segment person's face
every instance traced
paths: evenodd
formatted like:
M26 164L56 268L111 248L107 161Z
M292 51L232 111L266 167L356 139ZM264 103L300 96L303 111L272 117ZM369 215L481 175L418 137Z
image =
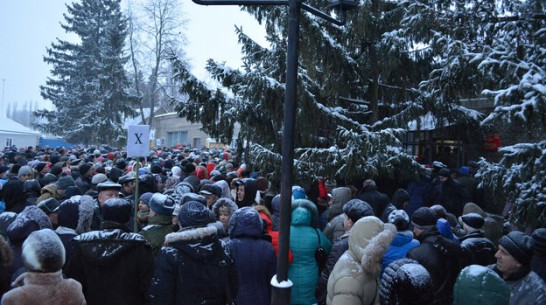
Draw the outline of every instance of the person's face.
M144 212L146 213L150 211L149 207L141 200L139 200L138 209L139 212Z
M19 181L25 182L27 180L32 179L32 174L28 173L30 174L24 174L20 175L19 179L21 180Z
M66 193L66 189L57 189L57 192L60 197L64 197L65 193Z
M216 201L218 197L216 195L212 194L208 195L210 194L204 194L202 195L206 198L207 202L207 207L209 207L213 205Z
M439 180L442 182L444 182L448 180L448 178L443 176L439 176Z
M345 213L344 216L343 226L346 232L350 231L353 225L353 222Z
M243 199L245 195L245 190L244 185L239 185L237 188L237 198L239 201Z
M220 211L219 214L219 218L218 220L222 223L225 228L227 228L229 222L230 216L229 212L227 211Z
M115 189L108 189L100 192L99 192L97 200L101 206L107 200L113 198L119 198L119 191Z
M497 261L496 265L498 270L502 273L504 278L506 278L520 269L522 265L518 261L501 245L498 246L499 250L494 254Z
M123 184L124 193L125 192L127 194L133 194L135 188L135 184L134 181L130 181Z
M50 167L46 165L42 170L40 173L43 174L49 173L50 171Z

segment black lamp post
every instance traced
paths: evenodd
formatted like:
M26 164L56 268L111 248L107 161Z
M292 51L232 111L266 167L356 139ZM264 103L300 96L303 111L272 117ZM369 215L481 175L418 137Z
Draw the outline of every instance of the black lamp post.
M281 178L281 199L280 224L277 273L272 282L273 287L272 294L272 304L279 305L290 304L290 295L291 285L276 285L280 283L288 283L288 258L290 234L292 174L293 170L294 151L295 118L297 106L297 69L299 49L299 29L300 13L302 9L337 25L344 25L346 21L346 14L347 10L354 8L358 5L357 0L331 0L329 7L338 12L340 19L333 18L328 14L307 4L302 0L192 0L195 4L206 5L287 5L289 10L289 24L288 33L286 77L283 132Z

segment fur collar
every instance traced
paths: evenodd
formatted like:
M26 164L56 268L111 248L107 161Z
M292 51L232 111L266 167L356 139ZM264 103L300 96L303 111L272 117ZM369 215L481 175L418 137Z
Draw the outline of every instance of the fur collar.
M60 271L48 273L36 272L32 272L28 271L18 276L12 284L13 287L18 287L31 284L36 285L48 285L57 283L63 280L62 274L62 270L58 270Z
M181 241L185 241L200 240L206 237L212 236L217 234L217 228L209 225L209 226L197 228L191 228L184 230L167 234L165 237L165 245L169 245L176 242Z
M389 223L385 223L383 231L371 239L365 249L361 260L361 264L364 269L369 272L375 276L379 276L382 266L381 261L388 247L398 232L395 226Z

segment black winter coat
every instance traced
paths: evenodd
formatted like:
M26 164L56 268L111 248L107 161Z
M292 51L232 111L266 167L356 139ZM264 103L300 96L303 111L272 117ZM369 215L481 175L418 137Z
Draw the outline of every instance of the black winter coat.
M326 304L327 291L327 287L328 279L335 265L339 259L349 248L348 240L349 234L347 233L340 237L338 241L333 244L324 268L321 272L317 286L315 294L317 298L318 304Z
M368 203L372 207L374 211L374 215L379 218L381 217L384 210L390 202L389 197L385 194L378 191L376 186L370 185L363 188L363 192L357 198L362 200Z
M475 264L485 266L496 263L496 259L494 256L496 252L496 247L493 242L486 238L482 231L475 231L459 238L463 251L465 252L466 260L465 266Z
M422 232L418 238L420 245L408 251L407 258L413 259L417 261L427 269L431 275L433 288L434 304L442 305L447 304L452 304L453 293L453 289L455 282L464 262L464 254L462 248L454 241L447 239L440 235L439 231L435 227Z
M192 305L196 304L219 305L231 304L228 299L234 300L236 295L236 270L225 244L216 236L217 229L212 226L197 228L191 228L181 231L168 234L165 238L165 244L157 257L154 276L151 283L150 294L152 304L185 304Z
M80 282L88 305L102 305L145 304L150 282L152 277L154 260L151 247L141 235L124 231L120 224L108 222L103 222L102 226L103 230L84 233L74 238L73 248L71 250L70 259L65 268L67 276Z
M461 216L463 211L464 205L471 200L466 190L462 184L456 179L448 178L448 180L444 182L441 187L442 193L441 191L440 203L448 212L453 214L457 217Z

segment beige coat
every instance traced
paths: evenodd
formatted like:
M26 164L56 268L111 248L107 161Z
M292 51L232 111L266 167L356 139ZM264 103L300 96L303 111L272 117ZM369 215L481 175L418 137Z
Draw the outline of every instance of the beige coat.
M13 284L16 288L9 291L3 296L1 304L4 305L22 305L20 304L31 305L55 304L60 305L81 305L86 303L82 290L81 284L73 279L63 279L60 269L59 271L51 273L27 272L20 275Z
M327 289L327 304L336 305L368 305L378 301L377 290L379 285L379 281L378 277L381 270L381 260L387 248L396 235L396 228L391 224L383 224L380 219L374 216L368 216L357 221L350 232L349 241L349 250L342 255L336 264L328 280Z

